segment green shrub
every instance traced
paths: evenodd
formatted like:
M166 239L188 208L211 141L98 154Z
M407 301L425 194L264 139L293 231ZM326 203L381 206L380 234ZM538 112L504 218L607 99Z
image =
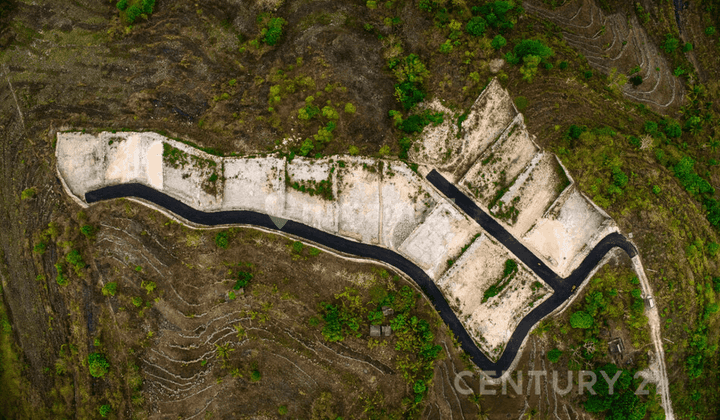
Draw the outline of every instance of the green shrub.
M95 228L92 225L86 224L80 228L80 232L87 237L90 238L94 237L95 232Z
M81 254L76 250L72 250L71 252L67 254L65 258L67 262L78 268L83 268L85 267L85 263L83 259Z
M636 75L629 78L630 83L634 86L638 86L642 84L643 81L642 76L638 75Z
M214 240L217 247L223 249L227 249L229 245L229 241L228 232L226 231L221 231L223 232L218 232L215 236Z
M370 9L375 9L377 8L377 4L376 1L370 0L368 0L366 3L366 7L367 7Z
M344 112L349 114L353 114L356 112L356 108L353 104L348 102L349 103L346 103L344 108Z
M155 4L155 0L142 0L141 7L142 11L144 14L149 15L153 13L154 6Z
M507 259L505 262L504 266L503 277L506 277L513 273L517 268L518 266L517 262L511 259Z
M518 111L522 112L527 106L528 105L528 101L526 97L521 96L517 97L516 97L514 101Z
M704 31L707 36L711 36L715 34L716 30L714 26L710 26L705 28L705 31Z
M473 14L479 14L484 16L487 21L488 25L503 32L513 28L514 24L511 15L519 13L512 13L515 12L519 12L512 1L495 0L497 1L489 2L479 7L476 6L472 7Z
M287 22L282 18L271 18L268 23L267 27L262 29L261 33L262 39L267 45L272 46L276 45L282 35L282 28Z
M46 245L44 242L40 242L34 246L33 251L35 253L41 255L45 253L46 249Z
M654 135L657 133L658 127L657 123L656 123L652 121L646 121L644 125L644 130L647 134Z
M487 24L486 20L479 16L475 16L468 21L466 28L467 33L478 37L482 36L486 30Z
M128 0L121 0L116 3L116 8L121 11L125 11L127 9L128 5Z
M499 35L499 34L495 36L491 42L491 46L496 50L498 50L502 48L507 44L507 40L501 35Z
M329 105L322 108L322 115L327 118L331 120L335 120L339 119L339 115L337 111L331 106L330 107Z
M402 105L405 110L410 110L418 103L422 102L425 97L425 93L415 84L407 81L402 83L395 85L395 97Z
M711 257L715 257L720 249L720 244L713 242L708 242L706 246L707 251Z
M109 405L106 404L99 407L99 411L100 415L104 418L107 417L108 414L112 412L112 409L110 405Z
M131 300L132 304L137 307L139 307L143 305L143 299L139 297L133 297Z
M253 369L251 373L251 378L250 378L252 382L257 382L261 380L261 374L258 369Z
M398 82L401 83L407 81L411 83L422 83L423 81L429 74L425 66L416 54L410 54L402 59L394 61L390 67L393 71Z
M66 286L69 282L67 278L64 274L62 269L62 265L58 262L55 266L57 273L56 281L58 285L62 286Z
M586 329L592 327L594 323L593 317L586 312L582 311L577 311L571 315L570 319L570 323L573 328L580 329Z
M556 348L547 352L547 357L549 361L553 363L557 363L562 355L562 351Z
M714 193L714 188L704 179L699 176L695 171L694 167L695 161L688 156L684 156L672 169L681 184L690 193L694 195L703 193L712 194Z
M126 18L127 22L131 24L135 22L135 20L143 14L142 10L136 6L132 4L126 11Z
M554 55L554 51L540 40L526 39L523 40L514 47L513 51L516 57L520 60L529 55L537 56L542 59L546 59L549 57Z
M351 156L355 156L359 154L359 148L355 146L350 146L348 150L348 152Z
M298 241L294 241L292 245L292 251L298 254L302 252L304 248L304 244L302 242Z
M117 282L108 282L102 289L102 294L105 296L115 296L117 289Z
M288 413L288 409L286 405L282 405L278 407L278 414L283 415L287 414Z
M97 378L101 378L105 376L109 371L110 364L102 353L95 352L88 355L88 365L91 376Z
M407 159L408 157L408 153L412 144L413 143L411 139L407 137L402 137L398 142L398 143L400 150L398 157L401 159Z
M254 277L252 273L245 271L240 271L238 274L238 279L233 287L234 290L238 290L242 288L246 287L253 278Z
M157 286L155 282L151 281L148 281L150 282L144 284L144 285L145 290L146 288L147 294L151 294L156 288Z
M654 185L652 189L652 191L655 195L659 195L661 193L661 189L658 185Z
M624 188L627 184L629 180L628 176L618 167L613 167L612 170L612 174L613 184L620 188Z
M664 121L665 127L664 131L666 135L670 138L679 138L682 134L682 129L680 125L676 120L672 119L668 119Z
M713 289L716 293L719 292L720 292L720 277L713 277L712 282L713 280Z
M693 46L690 42L684 44L682 49L684 53L685 52L689 52L693 50Z
M301 145L300 149L297 153L302 156L306 156L314 149L314 145L311 139L307 138L309 139L305 139Z
M590 70L589 70L585 72L584 75L586 79L589 79L593 77L593 72Z
M559 69L564 70L568 67L568 62L566 61L561 61L558 66Z
M453 47L453 46L450 39L447 39L444 43L440 45L439 50L439 52L444 54L448 54L452 51Z
M36 189L33 187L25 189L21 193L21 200L25 200L34 198L36 194Z
M661 48L668 53L672 53L676 51L676 50L679 46L679 40L676 38L671 34L667 34L665 40L661 45Z

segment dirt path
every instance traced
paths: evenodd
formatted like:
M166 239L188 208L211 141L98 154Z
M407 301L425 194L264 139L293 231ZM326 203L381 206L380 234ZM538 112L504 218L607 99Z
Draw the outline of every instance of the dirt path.
M674 420L674 416L671 404L669 389L669 383L666 370L665 362L665 358L660 329L660 318L656 304L653 308L646 308L645 312L648 318L652 341L655 348L656 357L657 373L656 377L657 383L657 388L660 393L661 398L661 402L665 412L666 420ZM645 274L639 255L635 255L632 259L632 263L640 281L644 296L653 297L652 290Z

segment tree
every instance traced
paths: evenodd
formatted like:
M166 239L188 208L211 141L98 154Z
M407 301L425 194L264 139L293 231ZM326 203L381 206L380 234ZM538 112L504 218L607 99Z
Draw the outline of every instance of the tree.
M547 357L549 361L553 363L557 363L563 352L556 348L547 352Z
M486 29L487 25L486 20L479 16L475 16L469 20L466 26L466 31L470 34L479 37L483 35Z
M682 129L680 125L676 120L672 119L668 119L664 121L665 125L665 129L664 130L666 135L670 138L679 138L682 134Z
M661 44L661 48L668 53L672 53L675 52L679 45L679 40L676 38L671 34L666 34L666 38L665 41Z
M223 231L217 233L214 239L215 243L217 247L223 249L227 249L229 245L229 240L227 231Z
M155 2L155 0L142 0L141 7L143 13L147 15L153 14L152 13L154 8Z
M478 7L473 7L472 9L473 13L483 15L487 21L488 25L503 32L514 27L514 22L510 15L514 12L519 12L521 8L516 8L512 1L497 0Z
M570 319L570 323L573 328L580 329L587 329L593 326L594 321L592 316L586 312L582 311L577 311L571 315Z
M111 406L107 404L106 404L99 407L99 412L102 417L105 418L112 410Z
M276 45L282 35L282 27L288 22L281 18L277 17L275 18L271 18L268 22L267 27L262 29L261 34L263 42L270 46Z
M425 93L421 90L419 86L409 81L406 81L395 85L395 97L402 105L405 110L410 110L418 103L422 102L425 97Z
M549 47L545 45L542 41L538 40L529 39L525 39L516 45L513 50L518 59L523 59L525 56L532 55L540 57L541 59L545 59L549 57L554 55L554 51Z
M116 3L116 8L121 11L125 11L127 9L128 5L128 0L121 0Z
M80 232L88 238L92 238L93 237L95 233L95 229L92 225L86 224L80 228Z
M491 46L495 49L498 50L505 46L507 44L507 40L501 35L496 35L491 42Z
M105 285L102 289L102 294L105 296L115 296L117 289L117 282L110 282Z
M88 355L88 365L91 376L97 378L101 378L105 376L109 371L110 364L102 353L95 352Z
M524 80L531 83L538 70L538 66L542 60L540 56L534 55L527 55L522 58L524 64L520 70Z
M246 287L253 278L253 274L249 272L245 271L240 271L238 274L238 279L233 287L234 290L238 290L242 288Z
M137 18L138 17L143 14L142 10L135 5L131 5L126 11L126 19L130 24L134 23Z

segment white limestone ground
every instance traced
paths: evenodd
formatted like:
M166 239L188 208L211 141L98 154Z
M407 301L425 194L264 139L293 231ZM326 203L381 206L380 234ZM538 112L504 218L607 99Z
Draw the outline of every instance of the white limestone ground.
M539 149L531 139L523 121L522 115L518 114L512 123L492 145L488 147L462 179L459 184L469 189L478 200L487 208L500 190L514 184L515 180L531 162L534 156L538 153Z
M380 175L378 171L378 162L371 159L360 159L346 162L345 168L339 168L338 197L337 203L340 208L338 224L340 234L357 240L366 243L378 244L380 236Z
M400 247L399 251L408 257L424 270L432 279L438 279L446 269L448 260L457 256L464 245L471 241L474 235L481 232L480 226L447 202L443 202L437 205L424 222L415 229Z
M533 225L549 208L558 195L558 191L562 186L562 181L557 171L561 169L554 155L546 152L540 152L533 157L532 162L503 196L500 200L505 208L512 206L519 211L516 222L506 221L509 225L508 231L515 236L520 237L530 229Z
M291 187L286 189L285 211L282 217L302 222L307 225L329 232L334 233L338 231L338 206L336 200L326 200L322 196L296 190ZM332 186L332 196L337 197L337 188L333 177L334 167L329 158L314 161L307 159L294 159L286 164L286 172L291 185L296 182L307 187L317 186L319 182L329 180Z
M285 202L285 160L274 157L264 158L226 158L224 162L225 176L225 193L223 197L223 207L227 209L246 209L264 213L281 218L284 214Z
M603 237L617 229L613 220L596 207L573 184L553 205L549 210L522 239L531 251L545 261L547 265L563 278L569 275L573 269L577 267L585 256Z
M521 263L503 246L483 232L437 283L440 289L445 295L461 321L478 346L490 359L495 361L499 358L518 324L532 309L551 296L552 290L549 286ZM502 277L506 259L514 259L518 263L518 272L499 294L483 302L484 293Z
M102 133L95 135L76 133L59 133L57 145L58 172L70 195L83 206L85 193L106 186L122 183L138 182L152 187L203 211L238 210L252 210L287 219L292 219L325 231L365 243L380 245L398 251L409 236L423 224L430 213L443 199L426 180L415 173L404 163L346 156L314 160L297 157L291 161L274 156L262 157L217 157L154 133ZM439 262L429 273L438 277L445 269L445 261L455 255L467 239L478 229L476 223L452 207L446 207L458 221L433 226L437 233L448 239L448 243L428 244L437 247L431 251ZM316 189L321 181L329 181L332 198L309 193L309 189ZM417 264L423 263L408 255ZM213 174L218 175L211 184Z
M223 159L203 152L179 142L173 142L171 146L185 154L187 163L182 164L179 162L174 166L163 161L163 186L160 190L197 209L205 211L216 211L222 209L223 197ZM217 175L217 180L211 184L210 179L213 174ZM215 189L214 193L209 188Z
M438 128L427 127L428 132L423 134L418 145L419 152L411 148L410 157L413 161L437 167L439 171L451 182L456 183L475 162L487 147L491 145L506 128L518 113L513 102L508 93L497 80L493 79L484 90L472 106L462 126L461 135L459 140L456 135L457 131L456 122L449 118ZM446 155L449 150L450 156Z
M398 249L406 239L420 223L424 222L430 212L443 198L434 190L426 187L424 179L404 165L396 162L386 162L381 191L382 203L382 245L392 249ZM413 206L397 204L413 202Z

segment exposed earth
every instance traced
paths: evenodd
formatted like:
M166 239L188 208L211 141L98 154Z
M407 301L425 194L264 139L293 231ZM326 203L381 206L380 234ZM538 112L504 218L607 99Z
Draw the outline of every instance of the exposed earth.
M654 2L649 0L407 1L205 0L198 2L0 0L0 390L0 418L425 418L429 419L588 418L717 418L720 268L719 138L720 104L720 3L716 0ZM58 173L58 134L105 135L108 163L101 171L115 185L141 181L207 211L242 205L379 248L395 250L442 290L463 331L485 331L488 345L460 336L413 279L381 260L367 260L289 236L264 215L267 227L225 226L211 229L182 223L171 212L126 198L85 205L82 195L68 194ZM557 371L560 377L614 366L649 380L650 395L634 397L627 387L618 399L552 392L552 375L529 381L530 370ZM502 350L498 363L512 370L504 379L525 377L519 393L481 395L477 359ZM191 172L179 157L170 166L161 143L144 143L150 134L177 141L176 149L202 157ZM601 256L590 253L607 237L621 239L638 251L634 259L608 241ZM492 220L514 241L498 241L482 220ZM524 252L517 274L504 277L505 263ZM244 196L222 194L243 185L254 185ZM398 328L389 336L369 334L390 324ZM452 237L433 234L433 227L455 229ZM587 260L583 279L571 274ZM457 372L472 373L457 387ZM492 297L487 286L506 286ZM476 280L462 272L488 272ZM531 318L542 306L545 316Z

